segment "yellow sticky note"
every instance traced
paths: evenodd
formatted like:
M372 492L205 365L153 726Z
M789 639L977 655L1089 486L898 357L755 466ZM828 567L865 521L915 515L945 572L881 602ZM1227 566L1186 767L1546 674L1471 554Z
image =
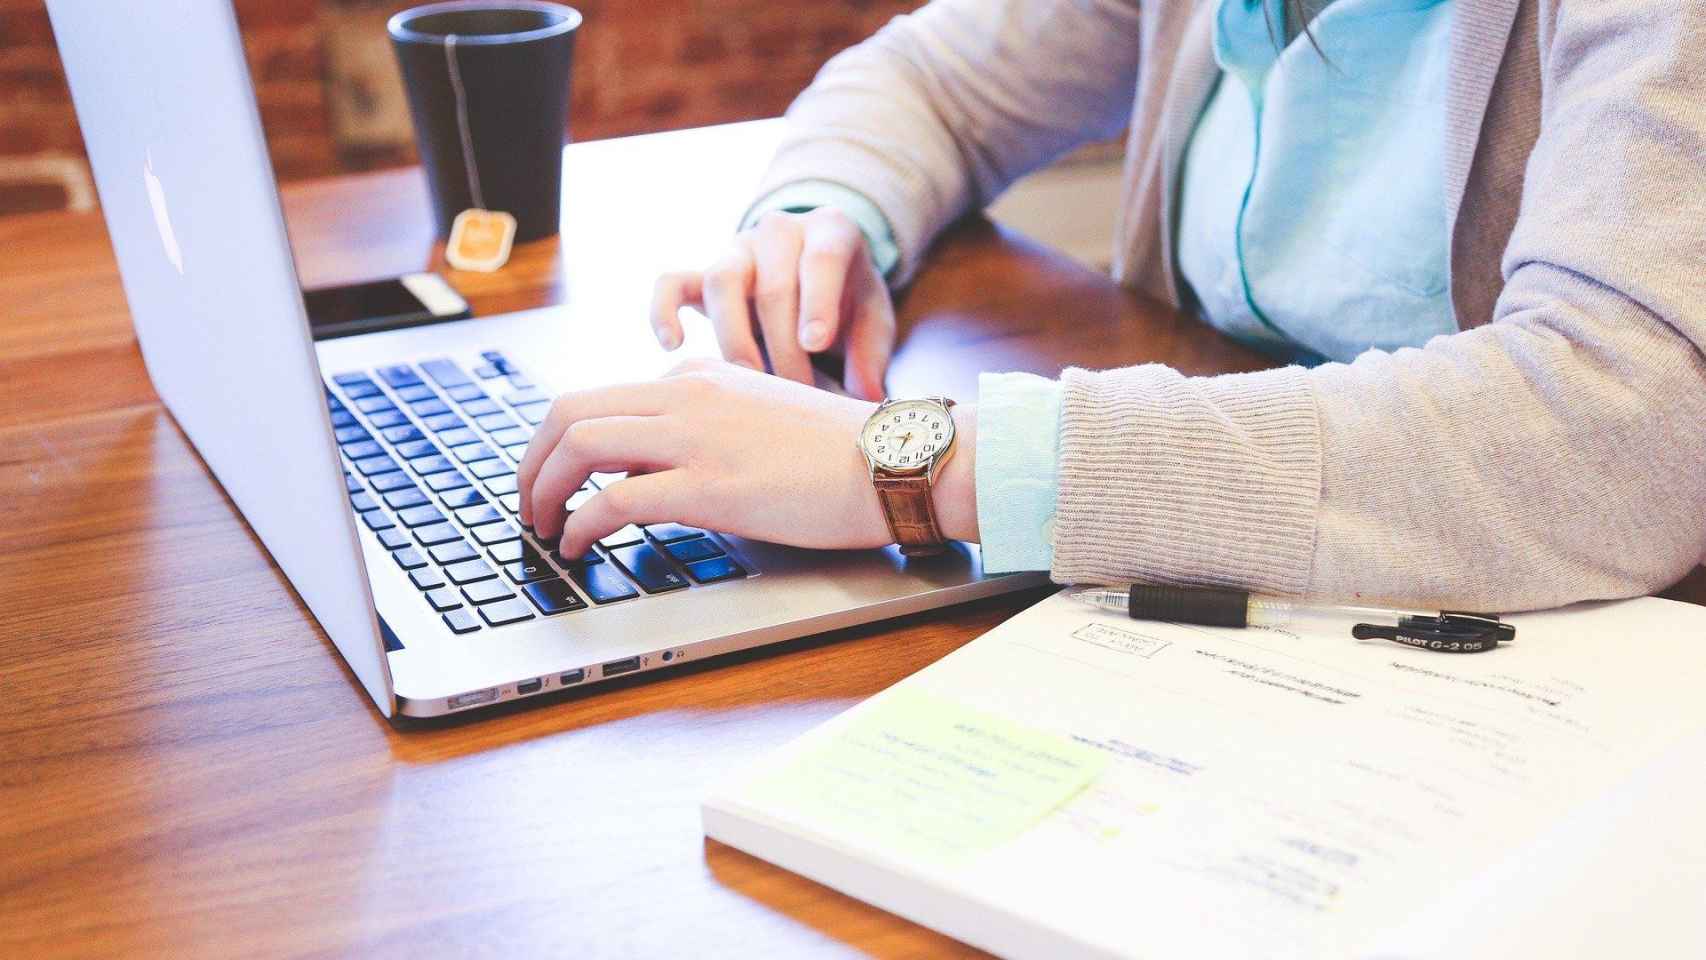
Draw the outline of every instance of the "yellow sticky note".
M746 799L777 816L851 844L944 863L958 862L1015 838L1080 791L1102 771L1106 756L1096 749L918 690L899 686L864 707L839 730L759 779L746 794Z

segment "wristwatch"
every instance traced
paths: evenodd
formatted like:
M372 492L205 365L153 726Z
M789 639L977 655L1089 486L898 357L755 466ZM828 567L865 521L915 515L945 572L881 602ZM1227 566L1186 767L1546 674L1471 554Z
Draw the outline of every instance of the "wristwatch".
M907 557L938 555L947 549L947 542L935 520L931 490L939 470L952 456L955 439L954 423L950 413L954 400L938 397L915 399L884 399L863 426L857 444L868 463L871 479L893 538Z

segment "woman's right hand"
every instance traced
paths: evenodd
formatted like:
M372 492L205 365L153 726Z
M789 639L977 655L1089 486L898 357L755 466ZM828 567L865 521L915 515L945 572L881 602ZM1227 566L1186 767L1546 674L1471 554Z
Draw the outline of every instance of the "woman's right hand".
M846 387L855 397L877 401L884 396L883 377L894 347L896 332L893 304L883 279L877 272L859 227L841 211L825 207L801 214L778 211L765 214L754 226L737 234L727 251L705 272L671 273L659 278L654 293L651 318L656 337L664 349L675 350L684 341L679 311L682 306L699 307L711 318L724 358L762 372L766 353L774 374L810 385L814 381L809 355L839 347L846 360Z

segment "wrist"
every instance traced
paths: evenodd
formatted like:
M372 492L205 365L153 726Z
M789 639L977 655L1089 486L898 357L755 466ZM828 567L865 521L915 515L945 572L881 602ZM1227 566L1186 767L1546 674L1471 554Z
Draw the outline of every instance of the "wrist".
M979 541L975 483L977 439L976 434L976 405L956 404L951 412L955 428L953 454L939 471L932 486L932 505L937 525L943 536L949 540Z

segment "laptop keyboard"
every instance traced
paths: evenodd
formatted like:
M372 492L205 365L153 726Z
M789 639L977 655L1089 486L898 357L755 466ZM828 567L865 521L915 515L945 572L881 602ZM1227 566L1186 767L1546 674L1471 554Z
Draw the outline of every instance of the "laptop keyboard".
M521 526L515 468L552 400L498 351L486 351L470 372L448 357L335 374L326 389L333 428L344 459L345 481L353 509L452 632L462 634L750 576L753 572L729 556L716 535L676 523L632 525L605 537L582 557L564 558ZM622 475L594 475L568 502L570 510Z

